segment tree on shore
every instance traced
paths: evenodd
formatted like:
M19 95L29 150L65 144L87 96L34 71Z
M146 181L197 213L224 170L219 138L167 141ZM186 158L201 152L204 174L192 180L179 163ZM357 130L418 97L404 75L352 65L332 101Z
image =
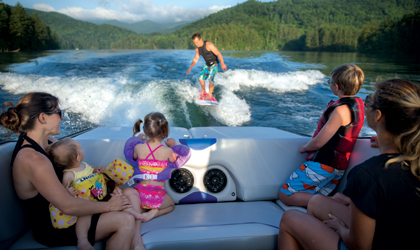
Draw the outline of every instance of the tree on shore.
M32 17L27 15L25 10L19 2L12 9L9 5L5 4L0 0L0 51L27 50L33 50L58 49L58 42L56 34L50 30L50 29L46 24L42 22L36 14Z

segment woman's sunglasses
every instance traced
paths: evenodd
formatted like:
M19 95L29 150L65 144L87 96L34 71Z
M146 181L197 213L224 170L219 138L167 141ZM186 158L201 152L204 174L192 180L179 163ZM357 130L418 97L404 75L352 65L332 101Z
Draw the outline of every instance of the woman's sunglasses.
M64 120L65 111L60 109L58 110L45 112L41 112L47 114L58 114L62 120L63 118ZM39 115L41 113L39 113L37 114L36 114L29 118L32 119Z
M364 102L364 106L367 107L372 107L371 100L371 94L368 94L365 98Z

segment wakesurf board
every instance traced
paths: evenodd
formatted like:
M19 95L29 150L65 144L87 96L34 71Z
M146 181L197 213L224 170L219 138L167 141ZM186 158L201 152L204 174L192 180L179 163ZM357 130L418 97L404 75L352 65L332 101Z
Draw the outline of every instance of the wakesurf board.
M208 94L202 95L204 94L200 94L196 100L195 102L196 104L202 106L200 105L205 105L218 106L219 104L213 95L210 99Z

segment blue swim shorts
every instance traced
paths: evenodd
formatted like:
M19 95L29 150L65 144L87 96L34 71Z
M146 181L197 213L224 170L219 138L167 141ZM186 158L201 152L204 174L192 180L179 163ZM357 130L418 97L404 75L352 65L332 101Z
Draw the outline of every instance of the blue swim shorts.
M326 165L311 161L307 161L291 174L288 180L281 186L280 191L288 195L290 195L296 192L305 192L313 194L322 194L327 195L333 191L343 175L345 171L343 170L338 170Z
M199 78L199 80L205 80L210 79L208 80L214 82L214 78L218 72L218 65L217 63L210 66L209 67L206 63L205 65L200 73Z

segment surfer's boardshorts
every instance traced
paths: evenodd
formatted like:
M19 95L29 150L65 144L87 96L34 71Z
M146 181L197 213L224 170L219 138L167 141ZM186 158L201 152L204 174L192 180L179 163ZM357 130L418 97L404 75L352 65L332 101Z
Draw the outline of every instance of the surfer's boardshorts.
M214 82L214 78L218 72L218 65L217 63L210 66L209 67L206 63L205 65L200 73L199 78L199 80L205 80L210 79L208 80Z
M341 170L335 169L329 166L316 162L311 161L307 161L291 174L288 180L281 186L280 191L288 195L298 192L305 192L313 194L322 194L327 195L333 191L340 180L344 174L345 170Z

